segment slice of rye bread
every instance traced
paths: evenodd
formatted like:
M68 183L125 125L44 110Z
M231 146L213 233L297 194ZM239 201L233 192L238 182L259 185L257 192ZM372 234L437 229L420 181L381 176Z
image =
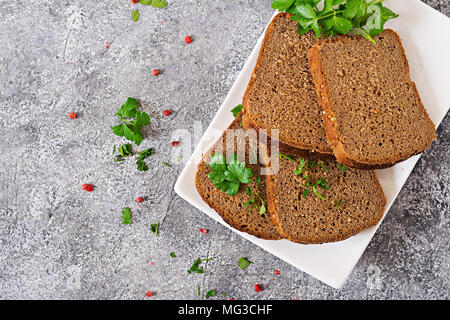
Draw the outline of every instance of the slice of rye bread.
M261 166L259 162L253 165L249 164L248 158L250 154L249 139L244 135L238 135L238 137L232 145L226 143L227 139L227 132L225 131L219 141L204 155L201 163L199 164L195 179L196 183L196 187L203 200L221 216L225 222L234 228L263 239L274 240L282 239L281 238L272 222L268 212L261 216L259 215L260 201L256 195L257 192L267 206L266 186L265 179L260 174ZM246 185L241 184L239 191L235 196L230 196L216 187L208 177L211 170L208 164L211 157L216 151L221 150L220 144L223 144L223 150L227 150L231 153L237 153L238 147L245 143L245 152L247 156L246 167L251 168L253 173L252 182ZM246 186L252 190L257 207L251 210L243 205L251 198L246 191ZM236 117L228 129L241 129L244 134L245 130L241 127L242 113ZM256 182L260 176L260 182Z
M368 228L376 225L383 217L386 199L374 171L348 168L338 168L338 163L334 160L322 160L306 152L303 157L293 156L294 161L284 158L280 158L278 173L266 176L268 203L268 209L280 235L285 238L295 242L306 244L317 244L344 240ZM307 186L308 179L313 186L316 181L325 177L329 190L316 185L316 190L323 200L316 194L311 186ZM308 160L308 166L312 168L297 175L293 172L301 165L301 159ZM305 189L309 190L309 194L305 198L303 194ZM316 161L316 166L310 165ZM302 174L306 174L307 180Z
M338 161L348 166L363 169L377 169L390 167L419 153L430 147L436 136L435 127L423 105L415 84L410 78L409 65L399 36L393 31L388 29L375 38L376 45L361 37L347 37L343 36L330 40L320 40L309 50L308 57L319 100L323 110L323 117L328 140Z
M280 150L287 152L291 147L307 150L313 150L323 154L332 154L332 150L328 144L321 114L322 110L318 103L314 85L307 58L307 52L317 40L313 32L303 35L297 34L297 22L290 20L290 15L286 13L280 13L273 19L268 28L250 81L243 99L243 106L246 112L244 124L245 129L266 129L270 138L272 129L279 129L279 136Z

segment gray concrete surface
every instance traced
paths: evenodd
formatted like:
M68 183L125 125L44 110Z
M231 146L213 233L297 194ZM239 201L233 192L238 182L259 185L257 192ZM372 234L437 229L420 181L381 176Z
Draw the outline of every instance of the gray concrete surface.
M10 1L0 0L0 131L2 151L0 157L0 299L144 299L148 289L156 294L150 299L202 299L208 290L214 289L236 299L449 299L449 207L450 117L446 117L438 131L439 140L424 154L384 222L343 288L335 290L288 265L218 224L175 195L173 186L183 166L182 162L172 162L173 168L162 166L161 161L170 161L172 134L178 128L192 129L192 122L199 119L205 129L221 104L273 12L269 0L216 0L202 1L184 0L170 1L166 10L140 6L141 21L135 24L129 20L133 6L129 0L91 1ZM153 120L140 149L155 147L158 154L148 161L150 172L138 173L133 160L117 166L112 162L112 145L125 142L111 133L110 126L116 123L113 114L128 96L139 98ZM186 271L197 257L214 257L215 261L207 263L204 275L187 275ZM121 211L126 205L132 208L134 224L130 226L121 225ZM444 14L450 15L449 1L426 1ZM235 264L242 255L255 262L244 272ZM159 238L151 234L149 224L161 222ZM80 190L83 183L95 184L95 192L89 193ZM153 68L162 68L163 74L157 78L150 76ZM254 283L263 283L265 290L257 294L253 289ZM192 34L195 43L186 46L183 38ZM166 107L175 111L168 119L161 114ZM142 205L134 201L139 195L149 198ZM68 112L79 112L77 120L68 119ZM205 227L211 231L204 236L198 231ZM200 285L201 297L196 296L196 285ZM281 275L274 276L274 269L280 269ZM178 258L168 256L173 250Z

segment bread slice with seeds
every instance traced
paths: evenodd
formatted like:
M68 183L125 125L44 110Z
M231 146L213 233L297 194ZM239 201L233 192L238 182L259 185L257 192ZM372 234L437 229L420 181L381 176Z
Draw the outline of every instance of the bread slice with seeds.
M307 58L307 52L317 40L313 32L300 36L297 31L297 22L290 20L289 13L279 13L271 22L266 32L255 68L243 99L243 106L246 113L243 126L247 129L252 128L256 130L263 129L267 130L268 136L272 136L271 132L275 129L279 130L279 136L280 150L286 151L290 148L295 148L314 151L324 154L332 154L332 150L328 145L321 115L322 110L317 100L315 89Z
M341 165L334 160L321 160L306 152L303 157L282 155L279 161L279 171L275 174L266 176L268 207L272 220L281 236L294 242L306 244L318 244L343 240L377 224L383 216L386 203L385 197L374 171L348 168Z
M203 157L202 162L199 164L195 180L197 189L202 199L222 217L224 221L232 227L239 230L263 239L276 240L281 238L271 220L269 213L259 214L259 210L262 204L260 198L267 206L266 185L265 178L260 175L261 166L259 161L250 161L250 157L255 153L250 149L249 139L245 131L241 126L242 118L242 113L240 113L228 129L241 130L235 133L237 138L227 139L227 131L225 131L219 140ZM246 185L241 184L238 192L235 196L230 196L216 187L212 181L208 177L211 171L209 166L210 158L217 152L224 154L238 153L239 148L244 148L246 157L246 167L252 169L253 175L252 182ZM244 204L250 200L250 196L247 192L246 187L251 189L255 202L255 206L246 207ZM254 164L249 164L252 162L257 162Z
M394 31L387 29L375 38L376 45L359 36L353 37L341 36L331 40L320 40L309 50L308 57L319 100L324 112L323 118L329 143L338 161L348 166L363 169L374 169L390 167L419 153L430 147L436 136L435 127L425 109L418 92L415 83L411 81L408 61L399 36Z

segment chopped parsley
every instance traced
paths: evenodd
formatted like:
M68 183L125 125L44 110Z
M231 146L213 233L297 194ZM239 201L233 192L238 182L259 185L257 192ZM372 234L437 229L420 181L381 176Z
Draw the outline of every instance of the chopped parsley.
M132 21L135 22L139 21L140 17L140 14L138 9L134 9L136 10L133 10L131 14L132 18Z
M166 166L171 168L173 166L171 165L170 164L166 162L162 162L162 164Z
M149 157L155 154L155 150L152 148L150 148L139 153L138 159L137 162L136 161L138 171L140 171L144 172L149 170L149 169L144 160Z
M284 158L289 160L290 161L294 162L296 161L294 157L290 155L286 155L282 153L279 153L279 157L280 159Z
M336 209L338 209L339 208L341 203L341 199L340 198L337 202Z
M347 169L347 167L346 166L339 163L338 162L337 166L340 171L346 171Z
M253 193L249 187L246 187L246 191L249 196L250 196L250 200L245 203L244 202L244 207L250 207L250 210L253 210L256 206L254 198Z
M133 155L132 146L131 144L125 144L119 147L119 149L120 155L124 158Z
M213 297L216 295L216 291L214 290L210 290L205 296L206 299L210 299L208 298Z
M203 267L200 267L200 265L202 262L214 260L210 258L206 259L201 259L199 258L195 260L193 264L189 270L187 270L188 274L196 273L199 274L203 274L204 272L204 271Z
M119 125L111 127L113 131L117 136L124 136L127 140L135 142L138 147L142 143L143 137L142 128L150 124L150 118L148 114L144 112L137 110L138 106L138 101L134 98L128 98L126 102L119 110L115 115L119 117L119 118L122 123Z
M303 159L299 159L300 163L300 164L296 170L294 170L294 175L298 176L299 175L303 173L303 169L305 166L305 164L307 164L307 159L305 163L305 160Z
M132 223L131 216L131 211L129 207L127 207L123 210L122 211L122 224L127 225L133 224Z
M232 109L231 111L234 117L236 118L243 108L242 104L239 104L239 105Z
M247 258L243 257L242 256L239 260L237 265L242 269L244 270L245 269L251 264L254 262L249 261Z
M164 0L139 0L140 4L145 5L149 5L153 7L162 8L167 7L167 2Z
M267 209L266 210L265 204L261 197L260 197L258 193L255 192L256 196L258 197L261 202L261 206L259 211L259 215L261 216L266 213Z
M245 167L245 162L242 163L238 161L236 154L229 160L227 164L223 155L215 153L211 158L209 164L211 172L208 176L217 188L231 196L237 195L241 183L246 184L250 183L253 173L251 169Z
M256 182L259 189L261 186L261 176L258 176L256 180Z
M171 252L170 255L173 259L174 258L176 257L176 254L173 252Z
M160 226L159 222L155 224L151 224L150 228L151 230L155 235L156 236L158 236L159 230L159 224Z
M255 209L257 207L252 190L248 187L246 187L246 191L249 196L250 196L250 200L245 203L244 202L244 207L248 208L251 210ZM259 209L259 214L262 215L267 212L264 202L257 192L255 192L255 193L257 197L261 202L260 211Z

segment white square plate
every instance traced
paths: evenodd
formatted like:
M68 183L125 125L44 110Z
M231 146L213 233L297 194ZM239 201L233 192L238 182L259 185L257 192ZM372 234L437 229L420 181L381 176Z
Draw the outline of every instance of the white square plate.
M418 0L387 0L384 4L395 12L400 14L399 18L389 21L386 27L394 30L401 36L410 65L412 80L416 82L423 102L434 123L438 126L450 108L450 19ZM378 225L344 241L319 245L301 245L286 240L272 241L260 239L233 229L245 238L299 269L335 288L340 288L344 283L377 230ZM175 191L184 199L214 219L228 227L221 217L202 200L196 189L194 180L197 166L201 158L202 153L206 152L233 120L230 110L242 102L242 98L254 68L263 38L263 33L229 93L180 176L175 186ZM410 174L420 156L416 156L392 168L378 171L378 176L387 200L386 212L388 211Z

